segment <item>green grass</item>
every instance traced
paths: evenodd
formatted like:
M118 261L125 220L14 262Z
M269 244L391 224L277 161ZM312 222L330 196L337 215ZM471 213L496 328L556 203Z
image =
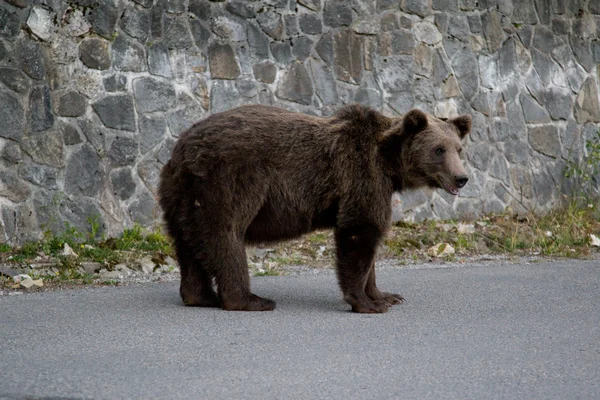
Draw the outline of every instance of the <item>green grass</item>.
M320 244L318 245L326 244L329 236L326 232L318 232L310 235L308 237L309 242L313 244Z
M259 271L255 273L254 272L254 276L280 276L281 274L281 272L275 269L266 269L268 270Z
M448 225L455 225L454 221L437 222L433 221L417 224L398 223L392 229L385 243L391 256L415 256L421 259L427 258L426 252L428 248L438 243L449 243L454 246L458 254L500 253L513 255L538 254L548 256L575 257L584 257L590 255L590 234L600 234L600 210L596 207L591 207L587 204L599 204L590 201L585 203L571 202L564 207L539 215L533 213L520 217L508 215L493 215L482 218L474 225L475 233L461 234L454 229L447 231L443 228Z
M91 282L93 276L81 273L80 265L84 262L97 262L102 264L109 270L117 264L137 260L145 256L149 256L155 261L163 261L169 256L174 256L170 239L159 229L146 230L138 224L124 230L123 234L118 237L105 239L98 237L99 226L94 219L89 219L90 231L85 233L67 225L61 233L57 234L47 231L39 242L26 242L22 246L12 247L6 244L0 245L0 261L8 264L27 265L35 262L54 263L54 268L59 271L57 275L40 276L48 280L61 282L66 281ZM69 245L79 257L62 256L65 244Z

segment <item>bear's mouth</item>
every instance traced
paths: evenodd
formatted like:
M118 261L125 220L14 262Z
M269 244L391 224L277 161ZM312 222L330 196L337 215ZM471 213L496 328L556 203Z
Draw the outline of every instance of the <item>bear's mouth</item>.
M439 182L440 186L449 193L455 196L459 194L460 193L460 189L455 186L447 184L444 183L440 178Z

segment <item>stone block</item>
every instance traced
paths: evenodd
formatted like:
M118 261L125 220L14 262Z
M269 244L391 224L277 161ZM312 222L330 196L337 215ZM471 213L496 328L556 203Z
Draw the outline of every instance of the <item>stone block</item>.
M160 177L161 165L157 162L153 160L146 160L138 164L137 171L139 176L142 180L146 186L152 193L153 195L157 195L157 190L159 183Z
M241 0L233 0L226 3L225 9L231 13L231 14L235 15L244 19L250 19L256 17L256 4L254 3Z
M75 126L68 123L65 123L62 125L63 141L65 145L70 146L78 144L82 142L81 136L80 136L79 132Z
M362 63L363 59L362 50L363 47L361 38L348 29L343 29L335 33L333 37L335 42L334 51L334 71L338 80L350 83L359 83L362 75Z
M269 40L268 38L257 25L252 22L248 24L247 36L251 54L252 54L260 59L269 58Z
M514 9L512 17L512 22L515 23L535 25L537 22L537 18L534 1L514 1Z
M387 97L386 101L389 106L396 114L400 115L404 114L414 107L415 101L413 92L397 92L393 93Z
M570 43L576 58L580 65L585 68L590 74L596 65L594 62L594 58L591 49L589 40L578 38L572 35L570 38Z
M597 25L594 16L588 13L583 13L579 12L576 17L572 21L572 29L573 35L584 40L591 40L596 38Z
M378 91L374 89L366 88L361 88L356 92L355 99L354 99L356 103L368 106L376 110L381 110L383 106L382 94Z
M333 39L331 33L327 33L321 36L321 37L315 46L315 49L317 53L325 63L329 66L333 66L334 55L333 50Z
M18 173L21 178L37 186L46 188L51 190L55 190L59 189L57 182L59 174L57 169L42 165L30 163L19 166Z
M233 50L229 44L225 44L213 43L208 50L211 79L234 79L238 77L240 73L240 69Z
M108 76L103 79L103 83L104 87L107 92L115 92L126 91L127 87L127 76L122 74L114 74L109 76Z
M52 127L54 123L54 116L52 112L52 104L48 85L44 85L42 86L35 86L31 91L29 98L29 123L30 129L34 132L38 132L46 130Z
M293 55L295 56L297 60L302 61L306 59L310 54L314 43L311 39L305 36L300 36L291 40L292 50Z
M539 76L539 77L545 85L549 85L552 81L554 74L555 69L553 60L549 57L543 53L533 48L531 51L533 61L533 65Z
M193 19L189 21L190 29L196 45L200 48L205 48L209 41L212 36L212 34L209 29L208 29L199 21Z
M110 68L110 58L108 48L108 42L99 38L89 37L84 39L79 46L79 56L82 62L89 68L103 70Z
M95 150L89 144L84 144L81 148L72 154L67 163L65 171L64 184L64 188L67 193L74 195L94 196L98 194L101 185L103 173L100 164L100 160Z
M414 36L417 41L425 43L429 45L434 45L442 41L442 36L435 25L429 22L421 22L415 24L413 28Z
M113 66L116 70L134 72L142 72L147 70L145 49L143 46L132 39L128 39L125 35L119 35L112 44L112 56Z
M460 14L450 14L449 16L447 34L456 38L462 41L467 41L470 34L470 30L468 22L467 16Z
M268 10L258 14L256 19L259 25L264 32L268 35L274 39L278 40L282 39L285 31L284 26L282 15L272 10Z
M381 30L385 32L388 31L399 29L398 17L397 17L395 13L391 12L384 14L381 19Z
M10 11L5 8L0 8L0 37L10 38L14 37L19 33L20 29L20 18L18 14Z
M17 141L21 139L24 129L25 124L24 121L24 106L19 98L7 89L0 85L0 104L3 104L0 108L0 119L2 121L2 129L0 129L0 137Z
M51 11L39 6L34 6L30 11L28 18L26 22L27 26L34 35L44 41L49 41L55 31L55 27L53 22L56 16Z
M179 16L169 16L165 18L165 26L164 35L161 41L170 49L188 49L194 45L194 41L191 34L185 17Z
M317 16L313 14L304 14L299 16L299 23L301 31L306 34L314 35L321 34L323 30L322 23L321 19Z
M299 62L293 62L290 66L284 73L278 86L277 93L276 92L277 97L294 102L307 105L311 104L314 91L310 77L303 64Z
M542 26L537 26L535 29L535 33L533 41L533 45L539 50L545 53L550 54L554 50L557 45L557 41L554 34L551 30L546 27Z
M520 99L523 110L524 117L526 122L530 124L534 124L549 123L550 119L548 112L533 99L529 96L521 93Z
M566 120L570 117L572 104L573 100L572 95L569 90L563 90L551 87L542 94L544 107L549 111L550 115L553 120Z
M470 101L477 92L479 87L478 66L478 61L474 54L468 51L462 51L460 55L453 59L452 66L461 89L466 99Z
M210 109L212 113L215 113L227 110L233 108L242 104L242 99L236 87L235 82L227 80L215 80L212 84L210 92ZM173 135L175 133L171 128Z
M28 185L18 177L16 169L10 168L4 168L0 170L0 196L4 197L13 202L18 203L26 201L32 193Z
M433 64L432 51L428 44L421 43L416 46L414 53L414 71L416 74L428 77L432 77L433 71Z
M481 17L478 13L473 15L467 16L468 20L469 28L470 32L474 34L479 34L483 33L483 28L482 24Z
M16 54L20 61L22 71L24 72L32 78L38 80L44 79L46 72L44 61L40 45L33 41L27 40L22 40L16 47Z
M568 19L562 16L554 16L552 19L552 23L551 27L553 32L558 35L569 35L571 32L571 21Z
M171 62L169 55L169 50L166 45L159 43L154 45L148 49L148 71L153 75L161 76L167 78L173 78L174 76L172 69Z
M459 10L458 4L458 0L432 0L432 7L434 10L445 11L454 12L458 12Z
M87 100L84 96L79 93L75 91L69 91L55 96L54 104L54 108L57 115L65 117L77 117L82 115L86 112L87 106Z
M149 225L155 222L155 217L159 211L158 206L153 196L145 191L132 201L128 209L131 220L144 225Z
M100 36L109 39L111 39L115 30L116 24L120 15L120 11L113 0L106 0L95 4L93 10L88 17L94 32Z
M326 25L332 28L337 28L345 26L350 26L353 21L353 17L352 10L346 2L342 0L331 0L326 2L325 3L325 7L323 13L323 20Z
M298 0L298 3L313 11L317 11L321 9L321 0Z
M174 107L176 102L176 92L171 84L151 77L142 77L134 80L133 83L133 89L136 102L136 107L139 112L144 113L149 113L157 111L165 111Z
M91 144L98 154L104 156L106 151L106 143L108 135L108 131L103 125L99 118L94 115L93 114L91 120L87 119L80 119L78 122L79 127L84 135L87 141Z
M290 63L294 58L292 55L292 48L290 39L284 41L272 42L270 45L271 53L276 61L281 65L286 65Z
M600 103L597 84L594 78L588 78L577 96L575 102L574 115L578 123L591 122L600 122Z
M429 8L428 1L416 0L405 0L403 10L409 13L415 14L421 17L425 17L431 12Z
M139 40L143 43L147 40L150 34L151 18L150 10L141 9L138 7L129 7L124 13L120 21L120 26L122 30L130 36Z
M339 95L337 89L337 85L331 69L322 63L316 60L311 60L310 64L313 80L315 84L315 91L323 105L333 105L339 103Z
M122 95L113 95L107 96L99 100L92 104L93 109L98 115L105 126L109 128L131 131L136 131L135 114L133 103L133 97L127 93Z
M376 11L379 12L386 10L393 9L399 9L400 1L398 0L377 0Z
M110 181L112 185L113 189L113 194L122 200L126 200L130 198L135 192L135 182L131 175L131 168L128 167L116 169L110 172Z
M204 117L204 112L202 108L196 105L197 106L188 106L178 110L169 113L167 117L169 129L174 136L178 136L200 119ZM238 98L234 100L239 106L243 101L238 93ZM225 82L234 84L230 80Z
M285 32L288 37L295 36L299 34L300 32L299 28L298 17L295 15L286 15L285 17L284 15Z
M165 119L161 117L138 115L139 133L139 145L141 153L144 154L149 151L162 141L165 137L167 125Z
M495 52L500 48L502 43L504 40L504 33L502 29L501 22L502 17L500 13L494 10L481 14L483 32L487 43L488 49L491 53Z
M256 64L253 67L253 71L254 77L258 80L262 82L269 83L274 83L277 73L277 69L275 65L270 61L266 60Z
M559 157L561 152L561 146L557 127L553 125L545 125L528 128L529 142L531 144L532 148L541 153L553 157Z
M63 167L65 164L64 160L63 135L59 130L53 130L40 135L36 135L23 138L21 142L22 148L35 162L55 167Z
M379 71L378 70L379 79L383 86L383 89L391 93L411 92L413 81L413 58L410 56L401 55L403 56L394 56L387 59L387 62L383 62Z
M127 137L117 137L111 144L107 153L108 156L113 167L120 167L134 164L139 153L138 148L138 144L135 139Z
M11 164L19 164L23 159L21 149L19 144L13 142L9 142L4 145L1 151L1 158Z

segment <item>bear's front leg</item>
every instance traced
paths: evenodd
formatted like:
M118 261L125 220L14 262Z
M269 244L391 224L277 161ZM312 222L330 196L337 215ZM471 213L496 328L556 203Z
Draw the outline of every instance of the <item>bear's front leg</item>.
M352 307L352 311L362 313L380 313L387 312L391 304L383 299L373 299L368 296L365 290L371 267L373 263L377 246L382 235L381 231L375 226L357 226L348 228L336 228L335 236L337 251L337 269L339 284L345 299Z
M398 304L403 302L404 298L400 295L394 293L382 292L377 288L376 284L375 265L374 260L371 265L369 274L367 280L365 290L367 296L373 300L382 300L386 301L392 305Z

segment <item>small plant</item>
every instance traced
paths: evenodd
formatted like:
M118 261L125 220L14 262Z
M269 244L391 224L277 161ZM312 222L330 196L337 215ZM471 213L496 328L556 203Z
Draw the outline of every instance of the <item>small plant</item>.
M315 244L326 244L328 236L327 233L322 232L318 232L311 235L310 235L308 239L310 243Z
M576 195L584 197L586 199L590 197L596 197L600 188L597 178L600 174L600 129L593 138L586 141L585 147L587 154L581 162L577 162L572 160L566 160L566 165L564 173L565 178L574 180L574 186L576 189Z

